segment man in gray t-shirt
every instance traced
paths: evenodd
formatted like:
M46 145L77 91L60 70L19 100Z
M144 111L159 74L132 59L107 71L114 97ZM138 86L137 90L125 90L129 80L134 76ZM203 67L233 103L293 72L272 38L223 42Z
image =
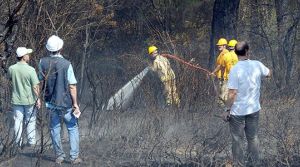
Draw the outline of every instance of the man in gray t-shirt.
M259 164L259 149L258 130L259 112L261 108L260 103L260 89L261 81L262 77L268 77L271 75L271 71L264 65L260 62L255 60L249 60L248 53L249 47L247 43L243 41L238 43L235 47L235 51L238 56L239 60L237 64L232 68L229 74L228 87L228 95L227 108L223 115L224 116L224 120L229 121L230 129L232 137L232 151L234 163L234 166L244 166L244 155L242 150L244 141L244 136L245 134L247 139L248 145L248 162L255 166Z

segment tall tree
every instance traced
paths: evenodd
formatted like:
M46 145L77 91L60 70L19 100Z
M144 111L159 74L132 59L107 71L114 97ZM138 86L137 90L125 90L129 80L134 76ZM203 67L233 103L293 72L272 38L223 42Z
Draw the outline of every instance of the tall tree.
M216 45L215 47L216 42L219 38L224 37L228 39L235 38L236 38L237 32L237 27L238 11L240 0L215 0L213 11L212 25L210 43L210 50L209 67L212 68L214 64L216 57Z
M18 25L23 14L25 10L25 5L26 7L28 1L24 0L19 1L21 2L15 3L11 1L0 1L1 5L0 5L2 12L0 12L6 16L2 15L0 19L1 19L0 30L0 44L1 48L0 53L1 64L3 69L5 68L5 64L6 60L11 54L13 45L15 41L18 31L19 27Z
M294 68L294 60L295 56L294 52L296 41L296 37L298 29L300 18L300 4L299 0L298 1L288 0L275 0L275 4L277 19L277 28L278 32L277 37L278 45L278 49L275 69L277 73L276 78L276 84L280 87L282 87L289 83L292 75L292 71Z

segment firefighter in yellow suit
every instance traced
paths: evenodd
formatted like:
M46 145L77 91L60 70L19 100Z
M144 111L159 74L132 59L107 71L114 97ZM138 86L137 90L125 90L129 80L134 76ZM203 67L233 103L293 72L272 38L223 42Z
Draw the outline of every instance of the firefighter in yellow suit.
M227 101L228 95L227 83L230 71L233 66L238 62L238 58L236 54L234 49L236 44L237 44L237 41L233 39L229 41L228 46L229 52L225 53L222 60L221 64L221 68L223 68L225 72L224 76L223 77L224 79L223 84L223 88L221 88L226 90L223 90L222 99L222 100Z
M180 100L177 92L175 80L175 74L170 65L170 63L168 59L158 54L158 48L155 46L151 46L148 48L148 52L150 56L153 61L152 67L151 67L153 71L155 71L158 75L160 79L164 86L164 93L166 105L169 106L173 105L178 107L180 103Z
M218 49L220 52L217 58L216 65L216 67L212 73L214 75L216 75L219 80L219 97L218 102L221 106L225 106L225 101L227 97L228 92L227 87L227 82L228 76L227 78L228 73L224 67L223 65L224 59L224 55L229 52L226 47L227 47L227 40L224 38L220 38L217 43Z
M238 62L238 58L235 52L235 48L234 50L236 43L237 45L237 41L234 39L233 39L229 41L228 46L229 52L224 55L224 60L223 58L222 66L226 69L224 70L228 73L227 74L225 79L228 80L228 75L232 67Z

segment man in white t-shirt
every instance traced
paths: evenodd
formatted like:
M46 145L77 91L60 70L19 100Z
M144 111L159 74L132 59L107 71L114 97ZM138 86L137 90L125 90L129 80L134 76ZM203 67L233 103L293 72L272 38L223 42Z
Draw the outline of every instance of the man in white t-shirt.
M271 71L265 65L258 61L254 60L249 60L248 53L249 47L246 42L243 41L236 44L235 48L235 52L238 56L239 60L237 64L232 68L229 75L228 86L229 91L228 95L227 106L226 112L224 112L223 117L225 121L229 121L230 129L232 137L232 151L234 163L235 166L245 166L243 151L244 137L246 135L248 146L248 162L255 166L258 165L253 163L259 163L259 146L258 133L259 111L261 110L260 101L260 93L261 81L262 77L268 77L271 75Z

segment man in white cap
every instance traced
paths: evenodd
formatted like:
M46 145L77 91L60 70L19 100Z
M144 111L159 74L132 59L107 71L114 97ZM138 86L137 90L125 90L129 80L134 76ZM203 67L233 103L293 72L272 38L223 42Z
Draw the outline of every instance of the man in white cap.
M14 114L13 119L14 117L14 127L15 141L17 145L22 146L22 138L21 138L23 126L23 120L25 120L25 125L27 125L27 145L32 146L36 145L36 108L40 108L39 91L39 81L35 69L28 64L30 58L29 54L33 52L32 49L28 49L24 47L20 47L16 50L18 62L15 64L9 67L8 72L9 77L12 82L12 96L11 101Z
M63 119L66 126L68 130L70 145L70 157L72 164L77 164L82 162L82 160L79 156L79 133L77 120L80 115L79 107L77 101L77 89L76 87L77 81L74 74L73 69L71 62L67 60L61 55L61 51L64 43L62 39L57 36L53 35L48 39L46 46L47 50L50 52L50 56L45 57L40 60L39 68L40 68L39 74L39 78L43 83L45 91L44 97L45 99L46 107L49 111L50 117L50 130L53 148L55 152L56 158L56 163L61 164L64 160L66 156L63 150L60 133L61 133L61 120Z

